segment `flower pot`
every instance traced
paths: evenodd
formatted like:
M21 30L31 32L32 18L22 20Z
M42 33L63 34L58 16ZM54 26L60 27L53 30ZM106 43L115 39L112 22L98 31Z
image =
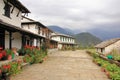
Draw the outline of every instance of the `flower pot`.
M3 60L3 61L8 59L8 57L7 56L3 56L1 60Z
M0 55L0 60L1 60L3 56L1 52Z
M96 64L99 66L101 66L101 64L99 63Z
M43 59L43 61L46 61L47 59L46 55Z
M10 74L7 72L2 72L2 78L1 76L2 80L10 80Z
M42 60L38 63L43 63L43 60Z
M102 67L101 70L102 72L106 72L105 68Z
M0 73L0 80L2 79L2 73Z
M107 71L105 72L108 78L110 79L110 73L111 72Z

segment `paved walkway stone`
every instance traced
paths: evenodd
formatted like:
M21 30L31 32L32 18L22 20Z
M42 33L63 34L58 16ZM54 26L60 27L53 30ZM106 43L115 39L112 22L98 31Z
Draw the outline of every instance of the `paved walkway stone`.
M55 53L52 53L48 55L48 59L44 62L41 64L36 64L29 66L28 66L19 74L15 76L13 76L11 80L109 80L105 74L106 73L101 72L100 67L99 67L92 62L92 58L83 50L79 50L75 51L59 51Z

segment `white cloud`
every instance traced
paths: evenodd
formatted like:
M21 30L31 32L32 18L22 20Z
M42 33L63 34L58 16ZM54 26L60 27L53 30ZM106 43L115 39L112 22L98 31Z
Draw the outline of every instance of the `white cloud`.
M34 19L37 20L41 21L43 24L48 25L57 25L62 27L66 27L71 29L73 30L78 29L82 31L86 31L90 29L96 28L101 26L96 26L94 25L108 24L113 23L113 26L116 23L120 23L120 8L119 10L120 4L120 0L34 0L36 1L30 0L21 0L22 3L27 6L28 9L30 9L31 13L29 16Z

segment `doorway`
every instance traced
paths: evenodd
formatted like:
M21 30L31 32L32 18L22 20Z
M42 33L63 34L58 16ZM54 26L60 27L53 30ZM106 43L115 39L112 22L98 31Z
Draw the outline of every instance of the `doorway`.
M5 46L5 30L1 28L0 29L0 48L1 46L4 50Z

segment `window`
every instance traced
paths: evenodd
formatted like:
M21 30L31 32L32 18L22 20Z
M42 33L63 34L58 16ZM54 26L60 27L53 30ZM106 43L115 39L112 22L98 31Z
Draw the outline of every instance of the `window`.
M101 48L101 53L103 53L103 48Z
M10 11L11 5L10 5L7 3L5 3L4 11L5 9L4 15L10 18Z

